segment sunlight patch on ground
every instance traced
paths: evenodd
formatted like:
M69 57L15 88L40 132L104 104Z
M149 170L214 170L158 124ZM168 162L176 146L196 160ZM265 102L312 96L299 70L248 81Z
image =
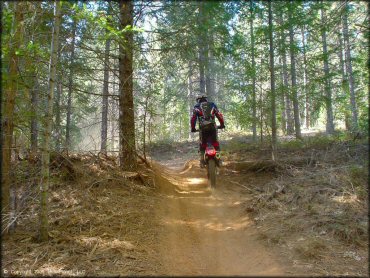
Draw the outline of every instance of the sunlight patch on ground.
M204 197L210 197L212 193L210 189L206 188L202 188L201 190L180 190L176 189L175 192L178 194L182 195L182 197L190 198L195 197L195 198ZM177 196L177 198L181 198L179 197Z
M347 203L351 204L355 203L359 201L357 195L351 195L347 196L334 196L332 199L336 202L343 203Z
M116 239L110 240L112 239L103 239L99 237L90 237L82 236L81 238L76 241L78 241L86 246L93 247L93 250L97 248L108 249L115 249L113 248L125 249L130 250L135 248L135 246L131 243L127 241L124 241ZM93 251L90 252L93 253Z
M235 221L228 223L209 223L205 225L205 227L218 231L230 231L242 229L247 227L250 223L249 219L245 217L245 218L240 219L240 221Z
M233 219L233 221L221 222L216 220L219 220L217 219L212 219L214 220L207 219L203 220L203 219L191 221L188 221L180 219L169 219L164 221L165 224L174 226L177 225L182 225L191 226L195 228L206 228L215 231L220 231L218 232L227 231L231 231L243 229L247 227L250 223L250 221L248 217L242 217L244 218L237 219Z
M202 184L207 183L207 179L203 178L187 178L186 181L186 183L191 185Z

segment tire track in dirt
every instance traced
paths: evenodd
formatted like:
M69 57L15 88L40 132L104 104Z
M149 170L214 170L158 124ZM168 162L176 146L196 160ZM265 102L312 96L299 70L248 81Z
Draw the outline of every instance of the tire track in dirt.
M156 174L156 183L163 193L163 201L159 203L156 209L156 216L162 228L159 235L158 253L161 263L161 274L166 275L283 275L287 273L284 268L272 252L271 252L257 240L257 233L248 217L241 209L241 197L237 192L228 190L218 189L212 192L207 187L205 172L198 168L195 162L191 162L182 170L170 170L159 165L155 165ZM218 184L225 183L221 178Z

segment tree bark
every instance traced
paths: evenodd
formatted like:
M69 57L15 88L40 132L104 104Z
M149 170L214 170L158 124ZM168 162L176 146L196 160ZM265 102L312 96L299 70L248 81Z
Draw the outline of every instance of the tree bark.
M258 121L257 117L256 88L256 73L255 52L255 45L253 17L254 17L253 8L253 1L249 1L250 7L250 29L251 49L252 71L252 124L253 142L257 142L257 121Z
M52 36L50 65L49 70L49 90L47 98L47 110L45 114L43 136L44 137L42 151L42 164L41 168L42 180L40 188L41 189L40 200L40 221L39 238L42 242L48 240L48 205L47 201L48 197L49 181L50 147L50 139L52 127L53 102L56 73L57 55L59 40L59 33L61 22L61 1L55 1L54 14L54 24Z
M286 114L285 95L285 90L282 91L280 95L280 102L281 120L281 126L283 134L286 134L287 132L286 128L287 122L286 118L287 118ZM284 81L284 76L282 68L282 66L280 72L281 87L284 88L284 84L283 79ZM279 64L282 65L282 55L280 55L279 60Z
M62 140L61 119L61 98L63 94L63 72L59 72L59 69L57 67L56 71L60 73L56 74L56 80L55 80L57 88L56 87L55 105L54 109L55 117L55 126L54 130L55 134L55 147L57 152L61 152L60 151L62 147ZM58 49L57 60L60 61L61 57L61 48L59 45Z
M294 134L294 119L292 110L291 97L289 87L288 69L287 62L287 53L285 41L286 41L286 35L283 29L280 32L280 41L282 65L282 71L283 93L283 97L285 101L285 105L286 129L286 134L290 135ZM280 14L278 23L279 25L283 24L284 20L282 14Z
M114 99L111 99L110 104L111 102L110 120L110 132L111 136L110 141L111 145L110 150L113 151L115 150L115 124L117 121L117 119L115 117L116 107L115 109L116 104Z
M61 81L62 77L61 74L57 83L56 98L55 105L56 103L55 112L55 124L56 144L56 151L59 152L61 147L61 113L60 109L61 101L61 97L63 92L62 79Z
M348 18L347 20L348 14L347 16L348 10L348 5L347 0L345 6L345 11L343 15L343 32L345 44L345 58L346 72L348 76L349 85L350 93L350 103L352 116L351 123L351 130L355 132L358 128L358 116L356 100L355 89L355 85L352 68L351 57L350 44L348 30Z
M111 128L110 126L111 132L111 150L115 152L116 142L116 135L115 137L116 132L115 132L117 124L119 121L119 115L117 118L117 103L116 99L112 98L110 100L111 105L110 118L110 122ZM116 92L117 76L115 73L112 77L113 81L113 87L112 85L113 92ZM114 70L116 71L119 67L119 63L118 59L114 59Z
M302 27L301 31L303 50L303 63L304 61L303 70L303 94L305 97L305 121L306 129L309 129L310 127L310 101L308 92L307 87L308 80L307 69L307 65L306 48L305 33L305 29L306 28Z
M264 112L263 105L263 75L260 75L260 85L259 104L259 113L260 111L259 118L260 137L260 142L262 145L263 141L263 116ZM261 53L261 57L260 66L261 72L262 72L264 61L264 56L262 52Z
M213 35L212 30L208 31L210 32L208 36L207 37L207 51L208 55L206 57L206 89L207 95L211 100L216 102L217 101L217 97L215 89L215 79L214 77L215 73L215 69L214 64L215 66L214 57L214 46L213 39L214 39Z
M38 145L38 108L39 100L38 96L39 92L39 85L37 75L33 78L35 79L33 88L31 90L31 110L32 112L30 128L31 138L31 156L33 160L36 157Z
M273 36L273 32L272 13L271 0L269 0L268 3L268 11L269 17L268 15L269 27L269 33L270 61L270 87L271 95L270 93L271 99L271 122L272 136L271 140L272 146L272 159L275 160L276 154L277 133L276 114L276 100L275 93L276 95L275 88L275 80L274 57L274 53Z
M293 14L292 7L292 2L290 2L289 5L289 28L290 48L291 68L292 90L293 106L295 129L295 135L297 139L302 139L300 124L300 120L299 107L297 90L296 79L295 57L294 48L294 38L292 12Z
M340 65L341 78L342 80L341 86L342 92L345 97L350 96L348 81L345 71L345 63L343 55L343 53L345 50L343 39L343 35L342 31L343 26L341 26L337 33L339 44L338 54ZM345 120L344 118L345 123L345 127L347 131L351 131L351 123L350 125L351 120L350 111L349 111L346 106L344 110L344 114Z
M104 70L103 92L102 103L102 114L101 135L101 152L106 153L107 151L107 144L108 122L108 97L109 91L108 93L109 72L109 63L110 43L110 39L107 39L106 42L105 49Z
M8 211L10 202L10 192L12 184L11 179L11 153L13 137L14 123L14 118L15 98L17 94L18 72L19 58L16 52L20 47L22 38L21 22L23 21L22 6L22 2L13 2L13 7L15 14L12 27L13 37L10 44L9 61L9 71L8 75L7 86L4 92L4 110L2 114L2 136L3 134L2 143L2 207L3 211Z
M123 40L120 41L119 50L119 65L120 87L119 108L120 106L120 133L121 131L120 142L121 147L120 154L120 167L124 170L132 171L137 168L136 156L135 139L134 103L133 100L133 34L131 30L129 30L123 34ZM133 1L120 1L120 12L121 30L129 26L133 26Z
M325 25L326 19L324 8L321 8L321 13L322 29L321 33L322 37L323 55L324 61L324 73L325 95L325 100L327 116L326 125L326 131L329 135L334 133L334 122L332 104L332 95L330 82L328 56L327 46Z
M204 14L203 7L204 3L203 2L199 2L199 13L198 18L200 31L198 35L198 44L199 58L198 62L199 68L199 74L200 94L202 95L206 95L206 88L205 75L206 51L205 46L206 40L204 36L205 35L203 31L202 30L204 27Z
M70 61L69 76L68 93L67 110L66 131L66 137L65 148L68 152L69 151L71 147L71 136L70 131L71 127L72 107L72 100L73 78L74 71L75 49L75 44L76 36L77 24L76 19L73 19L72 28L72 37L71 52Z
M294 119L291 107L291 99L289 88L288 70L287 61L286 55L285 40L283 40L283 51L282 55L283 67L283 82L284 86L285 104L286 109L287 129L287 134L291 136L294 132Z
M194 100L192 99L194 98L193 93L193 85L192 74L193 70L192 61L189 60L188 65L188 87L187 85L188 92L188 109L189 119L192 117L193 111ZM191 140L192 138L192 134L189 130L188 132L188 139Z

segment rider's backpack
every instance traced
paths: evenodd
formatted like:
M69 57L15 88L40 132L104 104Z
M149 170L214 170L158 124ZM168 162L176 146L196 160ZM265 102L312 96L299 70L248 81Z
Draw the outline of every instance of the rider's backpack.
M200 119L200 128L203 130L208 130L214 128L214 119L212 116L212 103L207 102L203 102L200 104L200 108L202 111L203 116Z

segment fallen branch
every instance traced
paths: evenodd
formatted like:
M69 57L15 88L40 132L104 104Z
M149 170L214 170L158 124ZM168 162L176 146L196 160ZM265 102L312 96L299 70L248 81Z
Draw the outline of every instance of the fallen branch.
M152 167L148 161L146 160L148 159L146 159L137 153L136 149L134 152L135 152L135 153L142 162L146 164L145 165L149 168L153 168Z
M232 183L242 187L253 193L255 193L255 191L237 182L231 181L230 182Z

